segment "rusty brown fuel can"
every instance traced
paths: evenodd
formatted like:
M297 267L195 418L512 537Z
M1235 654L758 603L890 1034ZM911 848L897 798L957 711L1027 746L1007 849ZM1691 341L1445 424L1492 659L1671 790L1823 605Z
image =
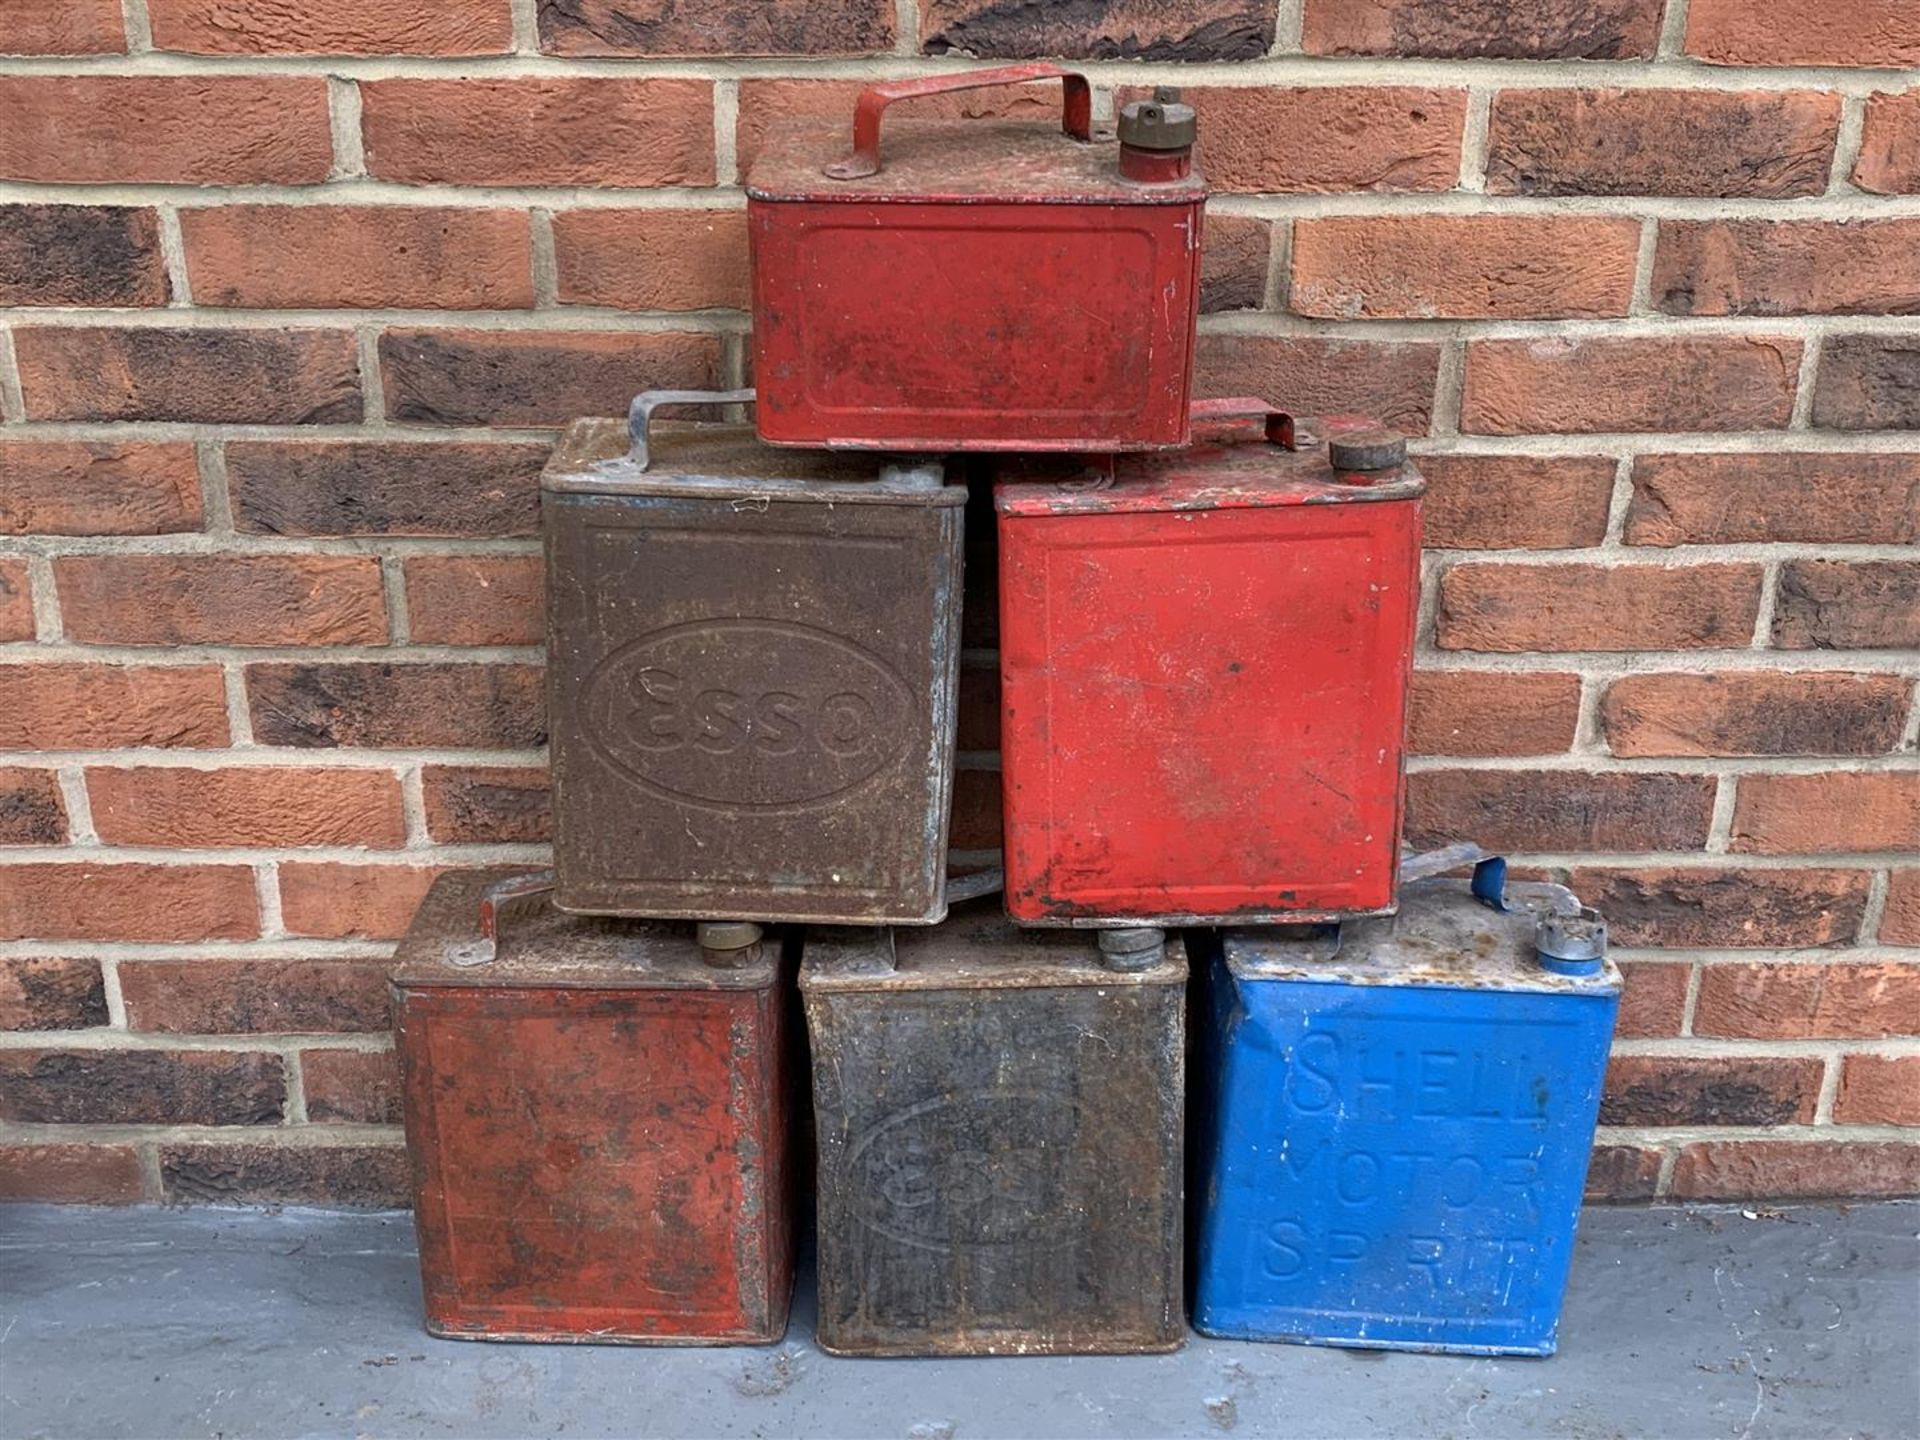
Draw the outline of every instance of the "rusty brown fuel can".
M792 1281L792 1206L788 1190L785 1004L777 946L735 926L699 933L693 924L568 916L550 904L551 876L463 870L438 878L396 954L392 978L427 1325L436 1336L479 1339L680 1344L777 1341L786 1328Z
M945 913L942 891L952 780L965 487L945 485L938 461L890 466L873 458L772 450L745 424L651 427L657 406L751 401L753 391L643 393L627 421L581 420L567 433L545 472L543 489L557 906L572 912L751 921L934 923Z
M810 1036L818 1154L818 1342L826 1352L849 1355L1031 1354L1171 1351L1181 1345L1183 1068L1185 955L1180 940L1154 931L1115 932L1107 954L1087 932L1019 932L990 900L969 903L934 930L810 931L800 973Z

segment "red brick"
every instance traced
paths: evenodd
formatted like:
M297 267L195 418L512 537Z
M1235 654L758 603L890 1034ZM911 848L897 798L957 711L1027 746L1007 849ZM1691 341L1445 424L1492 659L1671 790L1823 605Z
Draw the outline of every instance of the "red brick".
M1814 398L1813 423L1817 428L1849 430L1920 429L1920 337L1892 334L1830 336L1822 344Z
M1920 946L1920 868L1894 870L1890 873L1888 894L1879 928L1879 939L1887 944Z
M896 16L891 0L730 0L685 7L621 0L543 0L539 7L540 44L545 53L570 56L819 55L884 53L893 49Z
M1212 214L1205 217L1201 277L1201 310L1208 314L1264 307L1272 241L1272 228L1268 221L1254 217Z
M124 52L125 44L123 18L120 0L10 0L0 11L0 55L73 55Z
M1767 1140L1694 1142L1682 1147L1669 1186L1672 1198L1680 1200L1805 1199L1832 1197L1898 1196L1920 1193L1920 1144Z
M201 54L303 55L459 55L506 54L513 46L509 0L328 0L323 4L290 4L285 0L146 0L154 45L156 49Z
M55 442L0 443L0 533L56 535L145 535L194 531L202 525L202 508L195 452L191 445L135 442Z
M316 184L328 178L333 159L326 81L323 76L108 75L96 72L85 75L17 75L0 77L0 177L19 181L213 185Z
M422 898L443 867L302 862L283 862L278 869L285 928L292 934L322 938L388 940L404 935Z
M1800 673L1760 671L1705 674L1639 674L1615 679L1603 698L1600 720L1613 754L1626 756L1876 755L1896 750L1913 695L1913 681L1897 676L1824 671Z
M354 338L346 331L249 329L141 329L24 327L15 330L14 341L28 419L300 425L360 420L362 411Z
M1504 456L1451 453L1418 457L1417 466L1429 485L1423 504L1424 545L1432 549L1580 548L1599 544L1605 538L1616 468L1615 460L1604 456Z
M395 420L438 425L559 426L578 416L624 414L634 392L653 388L714 389L720 384L720 336L690 332L588 333L397 329L382 334L380 352L390 414Z
M1465 90L1385 86L1249 87L1192 87L1184 93L1197 112L1199 128L1196 163L1216 192L1286 193L1429 192L1452 190L1458 182L1466 108Z
M86 776L95 830L107 844L187 848L328 845L398 848L406 838L399 778L385 770L308 767L236 767L211 770L170 766L90 768Z
M1833 1121L1842 1124L1879 1124L1920 1126L1920 1056L1847 1055L1833 1109Z
M1629 1203L1650 1200L1654 1196L1661 1159L1659 1150L1627 1145L1597 1145L1592 1152L1585 1183L1585 1200L1589 1203Z
M385 961L188 959L122 961L118 971L130 1030L181 1034L382 1032L391 1025Z
M1429 429L1440 347L1427 342L1371 342L1314 337L1205 334L1198 341L1194 394L1278 396L1301 414L1366 413L1409 435L1424 435Z
M543 767L487 767L427 765L422 772L428 834L437 843L543 843L551 839L551 791L548 773Z
M292 663L249 665L247 685L255 737L262 744L312 748L338 747L534 749L546 743L541 667L529 664L406 663Z
M1796 869L1670 868L1579 869L1569 883L1581 897L1607 917L1613 942L1625 946L1752 948L1793 948L1847 944L1858 934L1868 894L1868 875L1862 871Z
M1407 777L1406 822L1407 842L1417 849L1434 848L1468 837L1493 848L1526 851L1629 851L1694 849L1706 841L1717 781L1709 775L1599 774L1562 771L1472 770L1426 770Z
M1704 967L1693 1025L1695 1035L1719 1038L1781 1040L1898 1038L1920 1034L1920 965L1885 963L1785 963L1715 964Z
M1754 774L1741 777L1730 845L1734 851L1763 854L1803 854L1889 850L1910 854L1920 853L1920 771L1836 772L1813 774Z
M142 1170L137 1150L128 1146L83 1143L54 1145L0 1144L0 1202L30 1202L105 1205L135 1204L144 1199Z
M327 1049L314 1049L301 1051L306 1111L310 1123L400 1124L402 1119L401 1076L394 1052Z
M702 79L557 78L389 79L361 83L367 168L374 178L403 182L497 185L636 187L713 184L715 179L712 85Z
M169 1204L304 1205L344 1208L394 1209L411 1202L411 1179L407 1153L401 1146L358 1146L302 1144L243 1145L202 1143L164 1145L159 1154L163 1192Z
M1761 6L1746 0L1690 0L1684 43L1686 53L1712 64L1771 66L1805 65L1894 68L1920 66L1920 32L1909 0L1850 0L1838 5L1817 0L1772 0Z
M378 558L367 556L325 555L117 555L62 556L53 563L67 637L85 643L144 645L213 644L262 646L384 643L387 629Z
M1505 0L1436 4L1431 0L1307 0L1301 44L1308 54L1354 54L1466 59L1646 59L1653 55L1661 24L1662 0L1533 0L1518 5Z
M591 209L561 212L552 219L560 299L563 303L605 305L627 309L684 311L714 308L746 309L749 304L749 273L745 211L733 209Z
M1772 629L1772 646L1781 649L1909 649L1920 645L1920 563L1893 561L1852 562L1794 558L1782 563Z
M56 774L50 769L0 766L0 845L63 845L68 837L67 817Z
M102 972L98 961L83 958L13 957L0 958L0 1031L51 1031L105 1027L109 1022Z
M13 865L0 870L0 940L28 939L164 942L256 938L259 928L253 869L238 865L165 865L70 862Z
M871 82L859 80L774 79L746 78L739 82L736 152L740 175L747 176L770 127L790 121L818 122L822 131L838 134L850 129L856 97ZM1058 122L1061 100L1058 82L1043 83L952 92L913 101L912 114L916 119L1011 118Z
M155 211L140 208L18 204L0 206L0 306L153 306L166 304L170 291L161 254Z
M1852 184L1863 190L1880 194L1920 194L1920 87L1897 93L1879 93L1867 97L1862 145L1852 175Z
M480 537L537 534L539 478L550 447L532 444L262 441L229 443L225 453L235 525L242 532L290 536L405 535Z
M1291 308L1302 315L1325 318L1533 318L1625 316L1630 302L1641 227L1634 218L1535 216L1367 216L1296 220L1293 230Z
M956 771L949 831L949 846L955 850L976 850L999 849L1003 843L1001 774L998 770L962 769Z
M1920 540L1920 454L1763 453L1640 455L1633 461L1633 496L1626 518L1625 538L1629 544L1661 546L1757 542L1856 544L1904 544Z
M1625 984L1616 1025L1616 1035L1620 1038L1666 1038L1679 1036L1683 1019L1691 965L1641 961L1619 962Z
M0 556L0 642L30 640L36 635L28 564L25 557ZM0 714L0 727L8 722Z
M1121 59L1169 62L1238 61L1262 58L1274 41L1274 9L1263 0L1204 0L1169 6L1156 0L1108 0L1092 6L1007 4L1000 0L922 0L919 37L925 54L959 52L985 58L1066 57L1080 59Z
M1824 193L1839 125L1840 98L1837 94L1800 91L1733 92L1701 90L1518 88L1501 90L1494 98L1490 124L1486 187L1494 195L1688 195L1779 198Z
M46 1124L156 1124L275 1125L282 1120L286 1092L283 1062L277 1055L226 1052L143 1050L0 1050L0 1121Z
M1659 310L1679 315L1920 314L1920 219L1882 219L1847 221L1714 220L1661 222L1652 280L1652 293Z
M1001 688L997 658L993 664L977 665L964 662L959 677L956 732L956 749L961 751L998 752L1000 745L1001 708Z
M1677 567L1465 563L1453 565L1441 576L1436 639L1440 648L1497 652L1546 652L1745 648L1750 639L1759 601L1760 567L1748 564L1707 564Z
M526 212L460 207L234 205L184 209L180 216L192 292L197 305L276 309L373 307L411 309L529 309L533 304L531 221Z
M1812 1123L1824 1066L1819 1058L1705 1057L1640 1055L1612 1057L1608 1067L1599 1123L1624 1126L1689 1126L1702 1125L1765 1126Z
M222 673L214 666L167 666L141 667L80 663L0 664L0 749L60 750L135 747L214 747L229 743Z
M544 637L543 589L544 567L540 554L520 555L438 556L410 557L403 562L411 639L420 644L496 646L539 645Z
M1580 678L1575 674L1423 671L1413 674L1409 701L1408 744L1414 754L1456 756L1540 755L1563 753L1570 748L1576 731L1580 699Z
M1798 339L1754 335L1672 338L1552 338L1472 341L1468 347L1461 430L1481 434L1584 433L1774 429L1785 427L1792 410L1802 346Z

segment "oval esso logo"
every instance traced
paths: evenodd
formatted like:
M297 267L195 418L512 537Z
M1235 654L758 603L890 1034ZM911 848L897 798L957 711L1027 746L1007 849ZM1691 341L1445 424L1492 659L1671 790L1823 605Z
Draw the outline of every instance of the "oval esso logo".
M883 661L863 648L828 632L790 622L742 619L693 622L653 632L618 648L588 675L581 697L583 728L595 750L613 767L642 786L675 800L719 809L780 809L830 800L872 778L900 753L913 726L915 707L906 685Z

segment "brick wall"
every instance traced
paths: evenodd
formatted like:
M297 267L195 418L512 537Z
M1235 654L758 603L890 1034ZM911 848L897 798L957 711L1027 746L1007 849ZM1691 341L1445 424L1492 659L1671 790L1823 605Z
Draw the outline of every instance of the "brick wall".
M738 383L746 334L741 169L774 116L842 112L861 78L938 71L977 57L1086 56L1104 108L1141 83L1181 82L1201 112L1211 203L1202 390L1379 413L1413 433L1433 483L1410 778L1413 838L1479 837L1575 883L1610 912L1630 981L1594 1185L1608 1197L1883 1193L1920 1188L1920 558L1920 16L1910 0L1122 0L1051 7L933 0L6 0L0 15L0 305L0 695L0 1192L56 1198L386 1200L402 1179L381 960L437 866L540 859L546 832L534 484L553 427L580 411L615 414L640 386ZM975 649L956 828L963 851L996 842L991 651ZM1058 101L1040 90L964 104L1040 116Z

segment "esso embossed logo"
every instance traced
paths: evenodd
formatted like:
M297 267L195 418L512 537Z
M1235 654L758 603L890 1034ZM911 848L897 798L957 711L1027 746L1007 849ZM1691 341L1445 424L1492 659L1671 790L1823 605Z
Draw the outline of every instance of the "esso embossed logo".
M581 697L583 727L592 746L613 768L644 787L676 801L725 810L776 810L829 801L873 778L898 756L913 726L915 707L906 685L878 656L830 632L791 622L742 619L693 622L653 632L616 649L588 675Z

